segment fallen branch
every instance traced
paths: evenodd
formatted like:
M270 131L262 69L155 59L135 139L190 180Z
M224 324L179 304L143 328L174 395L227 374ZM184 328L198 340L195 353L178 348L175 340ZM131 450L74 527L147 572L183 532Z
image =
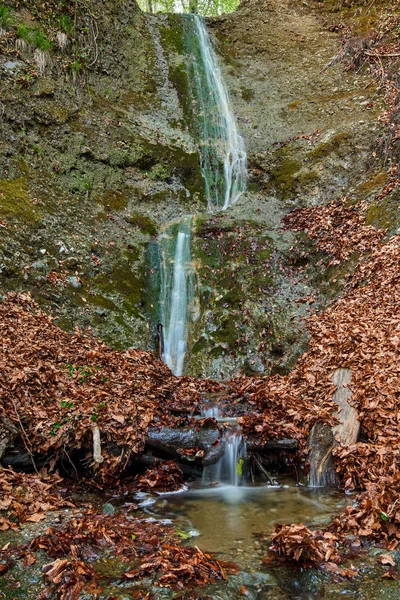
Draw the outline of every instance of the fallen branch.
M95 464L100 465L104 460L101 453L101 445L100 432L99 427L95 424L92 425L93 445L93 460Z

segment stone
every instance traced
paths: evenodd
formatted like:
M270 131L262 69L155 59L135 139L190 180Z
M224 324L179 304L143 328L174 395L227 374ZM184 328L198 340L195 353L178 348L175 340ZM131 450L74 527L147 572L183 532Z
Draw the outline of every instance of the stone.
M102 505L102 512L103 514L112 516L113 515L116 513L116 508L110 503L106 503Z
M25 65L22 61L6 61L2 66L2 68L6 71L10 72L14 72L20 69Z
M74 288L77 289L81 288L82 286L79 280L76 276L68 276L66 280L68 284L69 285Z
M63 261L63 266L69 270L73 270L74 269L78 266L79 262L79 261L76 257L70 256L72 257L69 257Z

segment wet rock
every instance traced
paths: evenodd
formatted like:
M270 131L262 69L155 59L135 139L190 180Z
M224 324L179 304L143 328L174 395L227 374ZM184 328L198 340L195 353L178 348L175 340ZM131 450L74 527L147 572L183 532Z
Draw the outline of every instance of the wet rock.
M102 513L106 515L114 515L117 511L117 509L110 503L106 503L102 505Z
M66 280L68 285L69 285L73 288L78 289L82 287L82 285L79 280L78 277L74 276L68 276Z
M46 271L48 267L46 261L38 260L31 264L30 269L33 270L41 271L45 272Z
M63 266L69 270L74 270L79 265L79 261L76 257L70 256L72 257L69 257L63 261Z

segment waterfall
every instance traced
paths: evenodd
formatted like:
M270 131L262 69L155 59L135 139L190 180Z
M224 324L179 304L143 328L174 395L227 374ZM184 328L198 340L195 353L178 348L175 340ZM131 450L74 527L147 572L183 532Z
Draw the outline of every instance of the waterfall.
M247 180L247 157L243 140L239 133L227 90L204 20L199 15L188 15L186 19L189 26L186 36L188 50L192 58L189 73L194 95L198 105L198 116L200 123L199 135L200 139L201 164L205 183L209 212L219 208L224 210L236 202L242 193L246 190Z
M190 243L191 239L191 230L192 216L185 216L179 223L168 228L160 237L161 275L161 299L160 303L161 321L163 328L163 360L175 375L179 376L183 374L185 358L187 349L188 325L188 308L192 300L193 290Z
M201 165L204 178L209 212L218 209L225 210L238 200L239 196L245 191L247 183L247 159L243 140L239 133L231 106L227 89L203 19L197 15L185 15L186 27L185 38L189 53L192 58L189 67L189 77L197 104L198 112L200 145ZM163 359L176 376L183 375L187 350L189 324L188 313L188 305L193 301L193 283L190 246L192 217L186 216L180 222L179 227L173 227L160 236L161 272L160 311L163 330ZM238 452L236 434L232 434L226 441L228 450L231 446L233 455ZM243 442L239 439L239 446L243 447ZM171 230L176 230L175 238Z
M246 458L246 443L243 437L239 424L236 423L227 427L224 436L224 441L225 447L223 455L216 464L207 466L203 470L203 476L202 480L203 484L209 485L218 482L235 487L239 486L242 479L242 473ZM223 423L224 419L220 412L219 407L215 406L201 409L201 416L205 418L208 417L214 418Z

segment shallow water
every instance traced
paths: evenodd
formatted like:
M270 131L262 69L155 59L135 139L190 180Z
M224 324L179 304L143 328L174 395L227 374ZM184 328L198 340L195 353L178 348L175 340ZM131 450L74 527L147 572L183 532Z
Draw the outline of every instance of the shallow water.
M194 487L181 493L160 496L153 504L147 506L146 510L156 517L171 518L183 531L192 531L197 537L189 542L205 550L215 552L222 559L236 562L244 570L254 570L256 561L259 566L260 554L265 554L265 549L262 551L256 534L270 534L276 523L301 522L305 524L321 525L329 522L334 514L351 502L351 498L333 491L298 487L291 482L281 481L280 487L262 486L250 487L217 486L208 488Z

